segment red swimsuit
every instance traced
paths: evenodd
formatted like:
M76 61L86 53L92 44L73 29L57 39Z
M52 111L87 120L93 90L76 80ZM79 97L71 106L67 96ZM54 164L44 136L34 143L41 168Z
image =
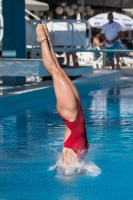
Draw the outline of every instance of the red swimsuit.
M85 122L82 110L82 107L80 102L78 99L78 114L76 120L73 122L71 122L67 120L64 118L59 114L61 118L65 121L66 126L71 130L71 134L65 142L64 145L64 147L72 149L76 154L81 154L79 153L83 150L87 150L89 146L88 144L86 132Z

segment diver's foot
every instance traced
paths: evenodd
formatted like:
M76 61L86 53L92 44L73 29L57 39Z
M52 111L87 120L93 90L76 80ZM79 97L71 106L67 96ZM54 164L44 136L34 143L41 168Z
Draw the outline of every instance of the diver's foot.
M57 59L54 51L53 48L51 40L49 31L45 23L42 23L43 28L46 35L46 36L50 50L54 61L55 61L56 66L59 68L61 68L58 62L58 59Z
M49 32L47 27L45 23L42 23L42 25L44 29L44 31L46 35L48 42L50 47L52 47L52 44Z
M42 24L38 24L36 28L37 40L40 44L44 41L48 39L47 38L44 30Z

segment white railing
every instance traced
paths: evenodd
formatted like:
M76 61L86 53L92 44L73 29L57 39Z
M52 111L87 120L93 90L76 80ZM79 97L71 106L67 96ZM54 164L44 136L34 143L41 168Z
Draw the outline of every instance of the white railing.
M40 18L31 12L29 10L25 9L25 12L31 16L35 18L33 19L40 20ZM30 18L29 19L30 21Z
M76 52L77 47L80 47L80 50L84 50L88 48L90 46L91 42L91 29L88 23L88 21L84 20L57 20L53 19L49 20L37 20L31 19L33 20L28 20L27 29L29 29L29 35L27 30L27 32L29 39L30 42L29 43L31 46L31 51L35 51L33 50L39 48L39 46L36 40L36 33L35 31L37 23L46 23L50 33L53 46L55 51L58 52L62 52L73 51L75 50ZM87 37L86 36L86 27L87 25L89 29Z

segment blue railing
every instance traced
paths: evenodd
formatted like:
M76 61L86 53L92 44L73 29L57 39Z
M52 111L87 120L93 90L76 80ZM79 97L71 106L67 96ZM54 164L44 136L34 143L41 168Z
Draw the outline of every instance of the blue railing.
M84 50L89 48L91 44L91 28L87 20L59 20L55 19L47 20L37 20L34 19L30 20L30 21L34 27L37 23L44 23L48 24L46 23L51 22L55 23L58 22L62 23L66 22L70 25L72 29L71 30L71 38L70 38L72 42L71 41L71 45L68 46L70 47L63 47L65 48L59 47L54 47L54 50L57 52L61 52L61 51L65 52L69 52L70 50L70 52L75 51L76 53L77 49L78 48L73 47L75 46L74 43L74 25L72 24L77 23L85 23L89 28L88 36L87 37L88 39L86 40L85 47L84 45L81 49L80 47L80 51L84 51ZM32 41L32 48L34 48L34 41ZM51 35L52 36L53 36L52 32ZM85 30L84 30L85 32L87 31ZM34 28L33 29L34 31ZM60 38L60 35L59 36Z

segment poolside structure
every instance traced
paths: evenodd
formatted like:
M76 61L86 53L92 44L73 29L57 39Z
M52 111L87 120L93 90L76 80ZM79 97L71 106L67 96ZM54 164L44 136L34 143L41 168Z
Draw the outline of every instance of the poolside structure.
M12 62L7 62L7 60L1 60L1 67L0 72L3 77L3 85L7 85L11 83L11 85L22 85L26 83L26 79L25 77L28 70L32 71L26 75L33 74L33 76L36 70L36 76L43 76L44 74L41 69L44 69L41 66L41 61L34 60L27 60L26 62L26 50L27 52L26 46L25 23L30 22L28 23L31 28L31 35L30 33L31 44L30 44L32 48L27 50L31 53L32 58L36 57L40 58L40 49L37 45L35 37L35 31L36 23L38 23L38 20L43 21L39 19L29 21L27 17L25 22L25 14L24 10L25 6L25 2L21 1L13 0L11 4L11 0L4 0L2 4L3 5L4 25L4 34L2 52L2 57L6 59L6 58L10 58ZM83 20L75 21L77 20L45 20L51 33L52 38L52 42L55 47L55 51L59 51L88 52L95 51L91 49L88 49L90 45L91 39L91 29L87 23L87 21ZM89 68L84 67L72 69L65 69L69 75L73 74L74 76L78 76L87 72L91 69L92 65L88 64ZM88 40L86 44L85 38L86 32L86 26L89 27ZM10 9L14 10L14 14L10 20L8 14ZM65 45L71 46L68 48L61 48L56 46L67 46ZM15 61L11 59L20 59L20 63ZM27 67L27 71L26 69L25 63L29 66L34 65L31 67ZM82 47L83 48L74 48L75 45ZM38 66L40 71L42 72L38 71ZM21 40L19 39L21 35ZM40 63L36 65L36 63ZM14 32L14 34L11 33ZM57 39L60 38L60 40Z
M0 110L1 116L5 116L9 114L10 112L10 114L15 111L16 113L16 109L19 111L19 104L23 104L24 108L27 108L28 104L28 102L33 101L35 105L40 104L40 98L44 97L53 93L50 92L53 91L52 82L53 81L48 80L46 81L37 83L28 83L18 87L9 87L5 90L1 90L0 101ZM110 72L109 70L105 70L101 71L102 70L97 70L93 73L89 72L89 71L84 74L84 72L81 77L81 71L79 72L80 76L74 80L74 82L77 86L81 84L82 83L85 85L90 87L90 86L94 84L96 85L103 84L103 85L106 84L120 80L120 79L123 75L122 71L118 71ZM50 100L47 98L46 97L46 102L43 101L43 103L45 103ZM5 110L5 107L7 107L9 108ZM68 73L70 73L70 72L68 69ZM16 106L16 108L15 110L14 106ZM4 109L4 113L3 111Z

